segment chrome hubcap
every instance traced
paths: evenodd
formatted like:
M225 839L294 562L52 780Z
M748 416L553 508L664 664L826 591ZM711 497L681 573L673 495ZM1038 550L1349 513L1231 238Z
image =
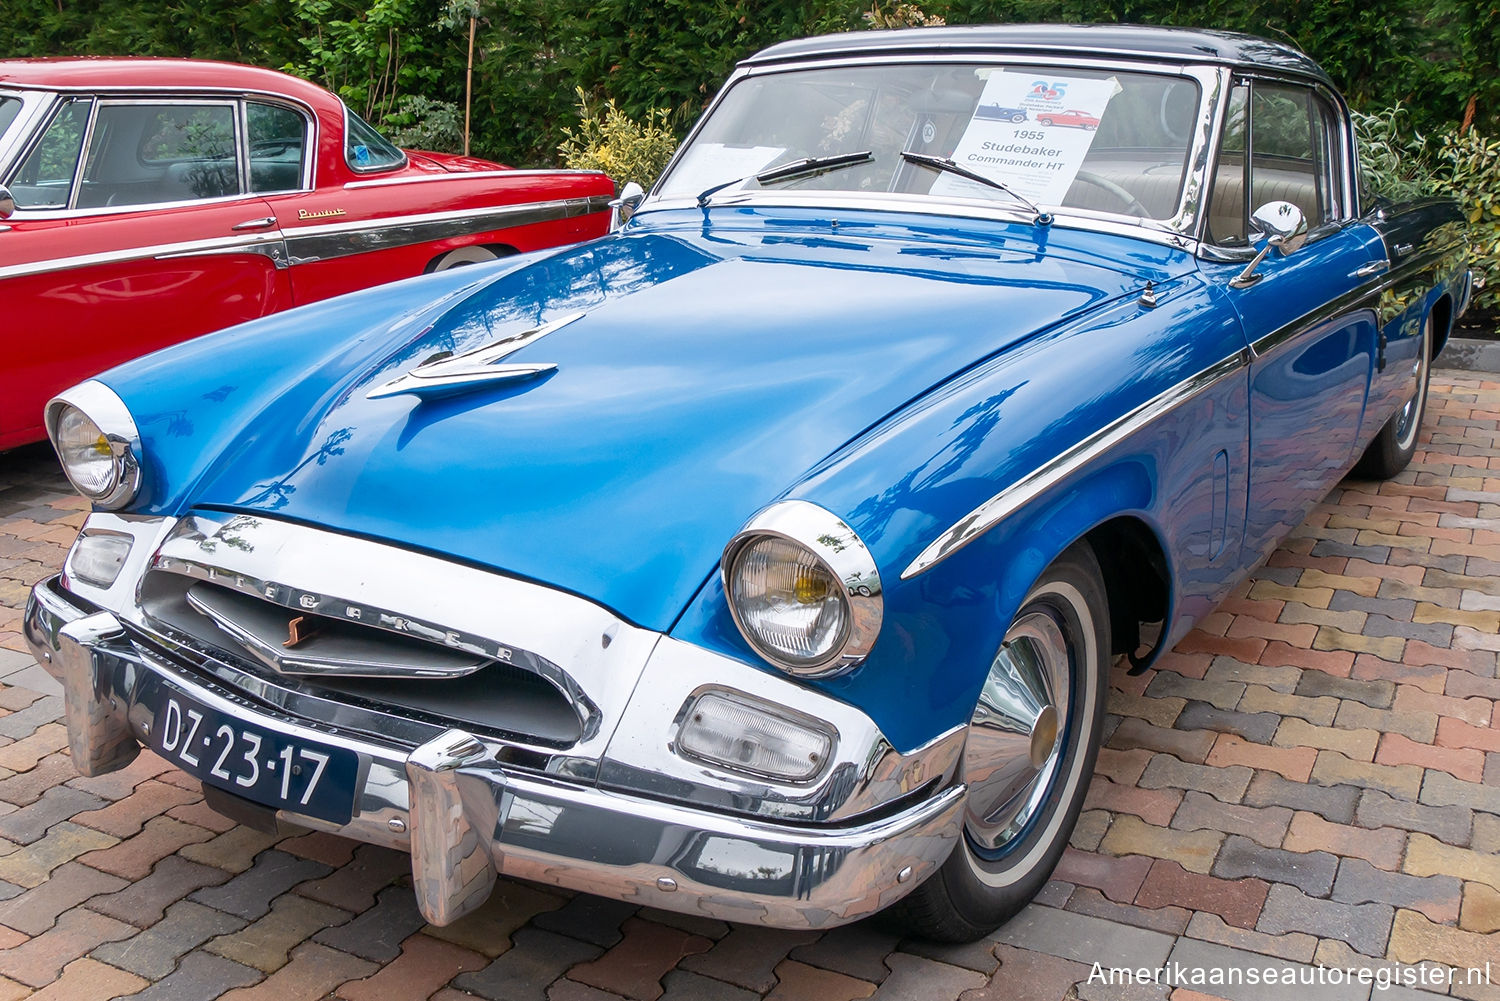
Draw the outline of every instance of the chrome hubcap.
M1068 718L1070 663L1068 643L1058 622L1051 614L1039 611L1025 615L1012 625L991 667L970 726L965 755L968 788L966 832L980 854L1001 854L1035 817L1056 774Z

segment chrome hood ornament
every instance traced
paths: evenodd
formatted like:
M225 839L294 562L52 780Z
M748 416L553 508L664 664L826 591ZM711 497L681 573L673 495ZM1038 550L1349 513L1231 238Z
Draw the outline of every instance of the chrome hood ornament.
M469 389L500 382L519 381L538 377L556 369L556 363L497 364L502 359L584 316L584 312L577 312L545 324L456 355L444 353L428 358L406 373L371 390L366 397L373 400L403 394L415 395L421 398L446 396Z

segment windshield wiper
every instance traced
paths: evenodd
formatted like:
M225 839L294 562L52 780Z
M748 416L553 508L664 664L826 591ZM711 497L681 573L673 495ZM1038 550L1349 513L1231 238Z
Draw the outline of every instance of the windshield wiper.
M900 155L906 161L956 175L1001 191L1024 204L1033 211L1035 224L1041 226L1049 225L1052 221L1051 214L1042 211L1037 205L1002 182L970 170L958 164L951 159L912 151L903 151Z
M722 183L706 189L697 196L697 205L701 208L706 207L711 196L720 191L752 179L763 185L770 183L803 177L873 161L874 156L871 150L857 152L799 159L750 175Z

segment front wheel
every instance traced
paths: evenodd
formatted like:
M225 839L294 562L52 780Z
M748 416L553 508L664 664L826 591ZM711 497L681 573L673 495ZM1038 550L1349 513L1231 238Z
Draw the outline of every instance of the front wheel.
M1367 448L1353 470L1355 475L1381 479L1391 478L1406 468L1414 455L1427 400L1432 336L1432 319L1429 314L1424 321L1416 358L1412 362L1410 384L1407 397L1401 408L1390 419Z
M1034 585L1010 625L992 663L968 730L962 770L968 788L961 840L941 869L897 906L892 915L914 934L941 941L968 942L984 937L1023 908L1043 886L1063 854L1082 806L1097 754L1105 707L1110 640L1108 612L1097 559L1088 544L1080 541L1059 557Z

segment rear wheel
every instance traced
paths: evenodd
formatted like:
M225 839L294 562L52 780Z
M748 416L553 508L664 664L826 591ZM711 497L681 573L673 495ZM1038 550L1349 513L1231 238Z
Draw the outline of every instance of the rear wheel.
M1355 475L1381 479L1393 477L1404 469L1414 455L1427 400L1432 336L1432 319L1430 313L1424 320L1417 358L1413 360L1407 398L1400 409L1394 414L1367 448L1353 470Z
M1067 845L1083 802L1096 757L1104 712L1110 644L1108 613L1097 560L1088 544L1079 542L1058 558L1034 585L1011 624L994 659L969 727L963 764L968 789L962 835L950 858L932 877L898 905L891 915L916 935L941 941L966 942L985 936L1024 907L1045 884Z
M432 273L458 267L488 262L508 255L490 247L479 245L472 245L451 250L439 256L428 264L425 273Z

